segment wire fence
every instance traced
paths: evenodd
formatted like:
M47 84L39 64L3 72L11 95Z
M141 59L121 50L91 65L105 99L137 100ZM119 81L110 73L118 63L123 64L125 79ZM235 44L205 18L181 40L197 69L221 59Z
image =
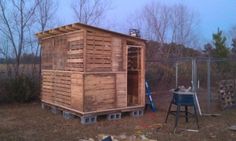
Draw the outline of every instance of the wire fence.
M193 87L195 82L196 91L198 96L201 109L203 113L216 113L222 109L221 104L222 104L222 100L219 93L220 89L220 82L224 80L236 80L236 60L230 59L203 58L198 58L187 57L183 58L173 58L165 60L148 60L146 63L146 80L149 82L153 92L155 94L158 96L163 95L169 95L169 90L178 87L178 86ZM235 96L236 92L234 87L233 93ZM193 62L195 62L195 66L194 68Z

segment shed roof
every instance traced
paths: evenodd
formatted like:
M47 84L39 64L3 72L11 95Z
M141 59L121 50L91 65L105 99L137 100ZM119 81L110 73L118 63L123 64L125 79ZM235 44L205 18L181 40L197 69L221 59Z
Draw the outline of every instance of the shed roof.
M73 32L81 29L96 30L105 32L128 38L137 40L146 41L146 40L141 38L135 37L125 34L109 30L108 30L101 28L85 24L79 23L74 23L72 24L71 24L59 27L42 32L36 33L36 36L40 39L48 38L51 37L56 36L62 34Z

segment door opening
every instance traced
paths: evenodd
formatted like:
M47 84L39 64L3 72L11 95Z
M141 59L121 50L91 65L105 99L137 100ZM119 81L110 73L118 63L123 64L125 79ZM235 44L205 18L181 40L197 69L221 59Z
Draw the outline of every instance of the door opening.
M140 47L130 46L129 45L128 50L127 65L128 69L127 76L127 90L127 98L128 106L132 106L139 105L141 102L140 91L141 83L140 77L141 79L141 49Z

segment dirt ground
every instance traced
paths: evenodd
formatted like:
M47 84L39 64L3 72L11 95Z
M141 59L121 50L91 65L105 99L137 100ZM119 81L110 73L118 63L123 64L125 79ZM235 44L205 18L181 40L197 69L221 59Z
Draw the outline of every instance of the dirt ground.
M158 112L154 113L150 111L150 109L145 112L144 116L138 118L134 118L128 115L117 121L109 121L104 118L99 120L96 124L88 125L84 125L80 124L80 120L76 118L74 119L66 120L59 114L54 114L47 110L42 110L39 102L27 104L16 104L0 105L0 140L3 141L14 140L25 141L62 141L86 139L92 138L96 141L102 134L116 136L125 135L125 140L131 140L136 141L137 139L128 137L142 135L150 139L164 141L203 141L207 140L218 141L236 141L236 131L232 131L227 128L231 125L236 125L236 109L226 110L220 112L221 116L217 117L200 117L200 128L199 132L190 132L177 130L176 134L173 134L174 117L170 116L167 124L164 123L165 116L170 99L169 97L159 95L153 99L158 99L157 102ZM184 118L180 118L179 128L187 128L196 129L194 118L190 118L189 123L185 123Z

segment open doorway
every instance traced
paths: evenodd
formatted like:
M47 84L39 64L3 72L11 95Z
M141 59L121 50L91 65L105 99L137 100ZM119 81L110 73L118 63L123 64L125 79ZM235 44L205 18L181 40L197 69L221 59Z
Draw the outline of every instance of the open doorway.
M141 49L140 47L132 46L128 46L128 50L127 65L128 69L127 76L127 93L128 91L127 98L128 106L135 106L140 104L141 99L140 95L141 79Z

